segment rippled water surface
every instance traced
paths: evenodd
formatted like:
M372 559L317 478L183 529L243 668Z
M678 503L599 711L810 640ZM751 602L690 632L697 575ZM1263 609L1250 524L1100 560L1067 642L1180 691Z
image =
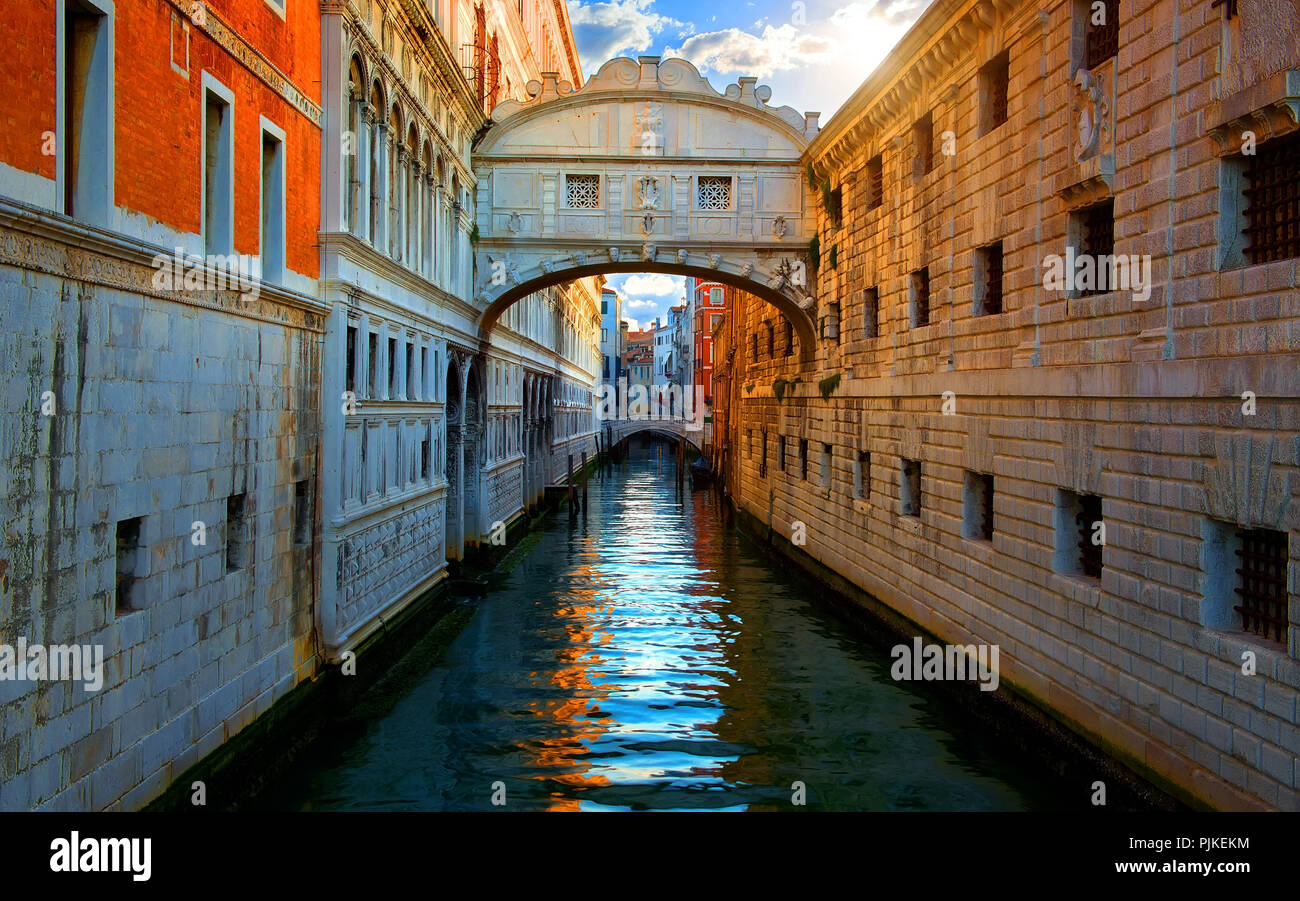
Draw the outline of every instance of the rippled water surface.
M586 515L556 514L524 558L479 601L472 618L439 661L358 734L324 737L306 761L261 799L268 806L293 809L492 810L493 783L503 784L508 810L791 810L793 782L806 785L806 809L865 810L905 809L1006 810L1060 807L1063 788L1003 748L927 686L892 682L887 652L869 644L815 601L818 585L763 555L756 546L723 523L711 493L676 488L674 464L662 446L652 446L610 473L592 478Z

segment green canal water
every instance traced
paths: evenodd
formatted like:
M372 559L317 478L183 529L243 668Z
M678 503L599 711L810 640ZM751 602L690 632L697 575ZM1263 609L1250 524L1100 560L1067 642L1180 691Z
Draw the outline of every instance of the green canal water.
M1008 810L1079 809L1086 804L1087 787L1059 776L1033 754L1008 746L932 684L893 681L887 646L871 642L823 603L826 588L767 553L725 521L713 492L678 489L674 459L662 445L653 445L591 481L586 512L554 514L474 605L461 632L422 670L385 696L376 716L324 734L286 776L257 798L257 808L287 810Z

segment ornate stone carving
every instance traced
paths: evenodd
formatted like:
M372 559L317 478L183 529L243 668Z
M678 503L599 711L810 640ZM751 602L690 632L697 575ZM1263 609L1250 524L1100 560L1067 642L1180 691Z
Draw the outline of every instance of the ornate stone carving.
M648 212L643 215L640 225L641 229L643 235L648 236L653 233L654 228L655 218L653 213Z
M1291 493L1287 472L1274 466L1276 437L1269 435L1256 435L1244 433L1217 436L1215 442L1215 463L1205 465L1203 476L1206 513L1212 517L1248 528L1268 528L1287 531L1295 527L1294 516L1289 516Z
M507 229L513 234L518 234L524 228L524 221L522 216L516 211L509 214L507 225Z
M688 259L689 254L686 249L679 249L676 254L679 264L686 264Z
M775 237L779 239L784 238L787 232L787 223L784 216L777 216L773 221L773 233Z
M637 186L637 196L641 210L656 210L661 197L661 190L658 178L647 175L638 179Z
M710 254L708 258L709 262L711 268L716 269L720 267L722 260L722 256L719 254Z
M620 252L619 248L615 247L609 247L608 252L611 262L619 262Z
M646 243L642 245L641 252L641 257L642 261L649 262L654 261L657 254L657 247L652 243Z
M1081 67L1075 74L1073 83L1074 91L1072 103L1077 118L1076 129L1075 158L1080 161L1093 157L1100 151L1104 134L1109 133L1109 103L1106 97L1101 76Z

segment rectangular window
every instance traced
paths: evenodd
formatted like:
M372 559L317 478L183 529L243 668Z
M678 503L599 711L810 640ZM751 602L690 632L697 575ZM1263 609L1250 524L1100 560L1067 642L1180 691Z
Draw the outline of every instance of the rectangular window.
M311 484L309 480L301 480L294 483L293 529L293 545L302 546L310 543L312 531L311 524L312 517Z
M710 305L717 306L723 305L724 301L724 293L723 288L719 287L710 288Z
M1080 260L1090 259L1092 263L1092 278L1086 268L1075 271L1075 296L1082 297L1105 293L1114 287L1109 285L1111 267L1109 263L1114 251L1114 203L1112 198L1102 202L1071 213L1069 225L1070 236L1076 248L1076 257Z
M273 284L282 284L284 280L285 264L285 215L284 152L282 139L267 131L263 131L261 177L262 181L260 243L262 279Z
M1203 528L1203 555L1202 560L1205 603L1202 608L1205 625L1215 629L1243 631L1286 646L1289 621L1288 594L1289 537L1286 532L1261 528L1244 529L1234 522L1207 520Z
M246 495L242 493L227 497L226 520L226 572L230 573L245 567L247 560L247 542Z
M842 188L835 188L830 195L827 213L830 222L833 228L838 228L842 221L843 197Z
M795 341L793 324L790 320L786 319L783 324L785 333L784 350L786 358L792 356L794 352Z
M933 126L932 115L928 113L913 125L914 165L914 177L920 178L932 171L933 167Z
M800 439L799 446L800 478L806 481L808 477L808 439Z
M862 500L867 500L870 496L871 464L871 456L869 452L859 450L856 455L854 470L854 489L855 497Z
M964 478L963 505L963 537L976 540L991 541L993 537L994 525L993 511L994 495L994 483L991 475L967 471Z
M910 324L913 329L928 325L930 320L930 289L928 267L924 267L913 272L910 279Z
M424 480L429 480L431 476L431 450L432 446L431 437L432 424L426 424L424 428L424 436L421 441L420 456L420 477Z
M600 176L596 174L566 174L565 179L566 204L569 209L600 209Z
M767 473L768 455L768 434L765 430L761 432L761 450L760 469L759 473L760 477L766 477Z
M776 439L777 443L777 465L779 470L784 473L786 468L786 438L782 435L778 435Z
M832 445L823 443L820 461L820 472L821 486L828 489L831 485L832 469Z
M416 396L416 384L417 374L414 368L415 357L414 356L414 345L408 341L405 345L405 366L406 400L414 400Z
M867 195L868 200L867 209L873 210L883 206L883 161L880 153L867 162L867 176L868 180Z
M976 316L1000 314L1003 310L1003 246L1001 241L975 250L975 272L974 311Z
M389 337L387 341L387 369L388 373L387 384L387 399L397 399L397 338Z
M747 429L747 457L753 460L754 452L753 429Z
M1096 3L1088 2L1083 6L1087 17L1085 55L1085 68L1092 70L1118 54L1118 22L1119 0L1100 0Z
M429 392L430 379L428 363L429 354L426 346L420 347L420 373L419 380L421 389L420 396L426 400L431 400L430 390Z
M205 251L206 255L229 255L233 253L233 112L230 103L218 94L209 89L205 94L204 167L204 231Z
M602 298L601 305L601 311L602 315L606 315L608 312L608 301Z
M1003 51L983 66L978 74L979 89L978 134L982 136L994 130L1006 122L1007 118L1009 75L1009 51Z
M732 180L730 176L699 176L697 180L697 210L725 211L731 209L731 194Z
M345 391L356 393L356 379L357 369L356 344L358 335L356 326L349 325L346 329L345 340Z
M1230 19L1235 18L1237 14L1237 0L1212 0L1211 5L1212 8L1222 7L1224 11L1224 19Z
M62 179L61 209L65 215L98 225L110 225L112 210L113 153L112 96L113 51L109 17L97 8L80 0L66 0L64 24L63 69L61 73L64 103L63 140L60 150L60 175Z
M864 326L863 335L867 338L876 338L879 334L879 295L878 288L872 288L864 289L863 298L863 312Z
M372 331L368 333L368 369L367 398L378 398L378 334Z
M134 591L135 583L141 572L140 565L140 541L142 522L142 517L134 517L117 522L116 532L115 611L120 614L136 609Z
M1245 157L1244 176L1247 183L1242 192L1245 196L1244 213L1247 243L1244 252L1250 264L1269 262L1300 257L1300 131L1285 136L1271 139L1259 144L1254 155Z
M1053 567L1057 572L1097 579L1101 576L1105 535L1101 498L1093 495L1083 495L1064 489L1058 489L1055 523L1056 542Z
M921 465L919 461L901 459L900 490L901 512L903 516L920 517L922 506Z

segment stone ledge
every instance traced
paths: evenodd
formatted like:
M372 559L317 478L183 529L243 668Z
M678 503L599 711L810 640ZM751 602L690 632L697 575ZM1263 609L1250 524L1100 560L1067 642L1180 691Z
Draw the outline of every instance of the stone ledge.
M1222 157L1239 153L1243 142L1243 132L1255 132L1257 142L1289 133L1300 127L1300 71L1280 72L1265 80L1210 104L1206 117L1206 133L1215 142L1215 156Z
M1112 185L1115 173L1114 156L1099 154L1067 168L1058 174L1052 181L1052 192L1062 198L1067 210L1078 209L1101 201L1112 195Z

